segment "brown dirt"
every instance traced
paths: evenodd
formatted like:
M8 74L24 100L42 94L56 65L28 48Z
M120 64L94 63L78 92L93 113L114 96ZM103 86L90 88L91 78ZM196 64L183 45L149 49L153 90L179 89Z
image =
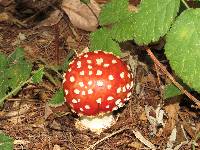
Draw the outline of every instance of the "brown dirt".
M163 100L162 91L163 84L166 83L167 78L149 62L144 61L147 55L143 52L139 54L132 49L137 47L131 43L124 43L122 47L125 47L135 55L141 58L140 61L145 64L138 65L137 70L137 74L135 81L138 90L134 90L131 100L127 103L126 107L120 110L120 115L116 124L99 135L96 135L89 131L81 131L75 128L74 124L76 116L70 112L69 108L65 105L57 108L48 108L47 103L57 89L61 87L61 81L58 79L57 85L53 85L45 76L42 83L38 85L26 85L18 94L18 95L7 100L0 112L0 130L17 140L15 146L15 150L60 150L83 150L87 149L106 150L125 150L144 149L147 147L141 142L136 137L133 131L139 131L146 139L152 143L159 149L165 149L171 133L175 126L177 130L177 137L174 143L174 147L187 139L190 141L195 138L200 129L200 121L199 112L194 109L189 107L191 105L183 103L187 101L185 96L176 97L172 100L167 102ZM39 59L43 59L46 65L55 65L61 64L71 49L79 52L89 45L89 33L80 30L72 26L70 22L63 19L58 23L57 30L55 26L23 29L18 27L14 24L7 22L0 23L0 51L8 55L19 45L24 48L27 60L31 61L35 63ZM164 126L158 124L155 126L151 125L146 115L145 109L148 105L153 107L149 115L155 117L155 109L159 107L165 111L164 118ZM191 141L180 148L182 150L191 149ZM26 40L17 40L20 33L26 36ZM159 58L164 58L162 53L158 53ZM55 36L59 36L59 41L55 40ZM156 70L160 76L157 78ZM154 127L157 132L152 132ZM136 48L142 50L139 46ZM131 47L129 50L127 47ZM167 61L162 59L161 61Z

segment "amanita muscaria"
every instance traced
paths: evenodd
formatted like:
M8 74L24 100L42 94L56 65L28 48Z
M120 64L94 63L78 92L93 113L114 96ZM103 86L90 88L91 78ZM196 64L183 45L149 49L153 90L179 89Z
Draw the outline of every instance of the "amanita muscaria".
M133 86L133 75L130 70L129 66L118 57L110 53L105 52L101 51L95 51L83 53L77 57L70 63L69 68L64 75L63 85L64 89L65 97L65 101L70 105L72 112L77 113L80 117L80 124L89 129L96 132L103 129L111 126L115 122L113 117L112 112L117 109L124 106L126 101L129 100Z

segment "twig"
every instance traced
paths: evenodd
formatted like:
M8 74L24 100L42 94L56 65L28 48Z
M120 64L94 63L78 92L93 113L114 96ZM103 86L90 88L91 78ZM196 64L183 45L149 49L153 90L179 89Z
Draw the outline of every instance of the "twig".
M184 87L177 82L176 82L174 78L167 70L158 60L155 56L148 47L147 49L146 47L146 50L148 54L153 61L163 72L163 73L167 75L167 76L176 87L183 93L192 101L198 106L199 109L200 107L200 101L192 95L186 90L185 91Z
M128 129L126 128L124 128L119 130L115 132L114 132L111 134L110 134L107 136L99 140L92 145L91 145L86 149L84 150L88 150L96 148L94 147L96 146L102 142L115 135L120 133L121 132L122 132Z
M158 66L155 64L154 63L156 73L157 75L157 80L159 85L161 85L160 76L159 77ZM158 87L157 86L157 88L158 88Z
M186 0L181 0L183 4L184 4L187 9L191 8L189 6L185 1Z
M153 150L156 150L156 147L153 145L155 144L153 144L149 141L146 139L144 137L140 132L136 130L137 131L133 130L132 131L137 139L149 148Z

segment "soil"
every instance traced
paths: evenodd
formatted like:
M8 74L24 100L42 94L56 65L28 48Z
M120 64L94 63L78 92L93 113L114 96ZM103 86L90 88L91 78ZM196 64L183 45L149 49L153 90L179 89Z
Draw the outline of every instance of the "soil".
M174 148L180 146L179 150L188 150L195 146L199 149L200 141L196 140L196 144L191 142L195 139L200 130L200 113L197 109L193 108L187 97L183 95L167 100L163 100L163 86L170 81L162 71L155 67L142 47L135 45L133 41L120 44L124 53L128 53L127 57L139 58L138 64L136 69L135 84L135 88L131 98L124 108L116 112L116 116L117 122L110 128L105 130L99 135L95 134L88 130L80 130L75 128L75 121L78 119L76 115L72 113L67 105L65 105L55 108L49 107L47 103L58 89L62 87L62 80L54 73L50 72L51 76L56 80L56 84L51 81L47 76L44 76L43 81L39 84L34 85L32 84L24 86L17 95L6 100L3 106L0 110L0 130L14 138L14 149L19 150L84 150L88 149L105 150L124 150L147 149L152 145L161 150L171 146ZM36 26L41 22L35 22L33 27L24 28L11 19L6 21L0 22L0 51L7 55L14 51L19 46L24 48L26 59L32 62L36 66L42 64L48 67L57 66L62 64L69 53L74 50L79 53L89 45L89 32L84 31L74 27L66 17L62 17L58 24L49 26ZM170 68L162 50L157 50L163 45L162 39L158 44L152 45L157 57L163 65L170 70ZM154 123L156 115L160 115ZM198 99L200 98L198 94L194 93ZM14 16L20 20L19 16ZM174 140L172 138L176 135Z

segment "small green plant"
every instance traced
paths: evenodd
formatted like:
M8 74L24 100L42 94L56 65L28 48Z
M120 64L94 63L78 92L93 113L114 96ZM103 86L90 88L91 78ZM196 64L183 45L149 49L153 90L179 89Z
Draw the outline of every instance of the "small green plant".
M56 91L54 95L51 99L51 100L48 101L48 105L52 107L57 107L63 105L65 101L64 100L64 92L62 88L60 89L57 91ZM66 71L71 60L75 53L73 50L71 51L70 52L65 59L64 63L59 68L58 66L58 71L59 69L62 73Z
M185 9L181 12L179 11L180 3L186 4L184 0L142 0L138 7L138 10L134 12L128 11L128 0L118 1L120 0L113 0L104 6L100 15L99 20L101 28L95 32L91 33L90 40L91 41L90 48L92 50L96 50L101 49L115 53L116 55L120 55L121 51L118 43L129 40L134 40L137 45L142 46L147 46L153 42L157 42L162 37L166 38L166 43L164 47L166 55L169 61L172 68L179 77L191 88L200 93L200 82L199 78L200 74L200 70L198 65L200 64L200 19L200 8L193 9L188 7L188 5L185 5L187 9ZM178 16L176 15L181 14Z
M13 150L14 146L13 142L14 142L13 138L10 137L5 134L0 132L0 149L3 150Z
M7 57L4 54L0 53L0 105L2 105L4 101L5 100L10 97L16 95L21 89L21 88L27 84L34 83L38 83L43 80L42 79L44 73L43 71L43 67L42 67L37 70L32 72L32 64L26 61L24 57L24 52L22 48L17 48L12 54Z

